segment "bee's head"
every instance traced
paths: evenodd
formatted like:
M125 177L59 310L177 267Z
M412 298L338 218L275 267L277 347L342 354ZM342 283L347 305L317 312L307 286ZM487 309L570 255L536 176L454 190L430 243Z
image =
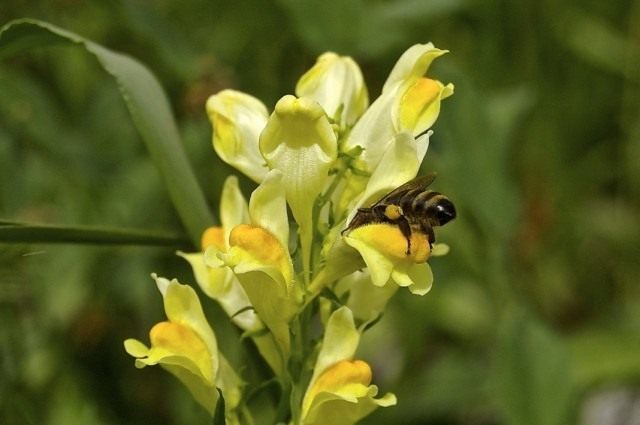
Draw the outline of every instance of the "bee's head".
M450 200L446 198L442 198L432 207L433 209L434 217L437 221L437 225L441 226L445 224L456 217L456 210L454 204Z

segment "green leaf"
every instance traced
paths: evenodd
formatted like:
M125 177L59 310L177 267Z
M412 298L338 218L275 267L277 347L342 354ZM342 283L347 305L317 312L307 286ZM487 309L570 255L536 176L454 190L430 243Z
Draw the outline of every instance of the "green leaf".
M506 315L500 338L496 365L497 391L507 425L561 425L569 423L569 416L573 393L573 382L569 372L570 366L567 352L559 339L540 323L521 313Z
M117 228L86 226L67 226L38 224L18 223L0 220L0 241L5 242L34 243L73 243L123 245L180 246L189 246L189 240L186 236L156 232Z
M226 425L225 414L225 402L223 394L219 387L217 389L219 396L218 400L214 414L212 424L215 425Z
M320 296L329 300L338 308L343 306L344 304L335 293L330 289L326 287L325 287L320 294Z
M381 320L385 313L381 312L375 317L375 318L363 324L361 332L363 333L368 330L374 326Z
M0 57L7 56L31 47L65 43L82 47L96 58L104 70L114 78L136 127L163 179L173 203L194 244L198 245L203 231L213 223L213 218L184 151L168 100L158 81L148 69L132 58L109 50L78 35L41 21L29 19L21 19L10 22L0 29Z

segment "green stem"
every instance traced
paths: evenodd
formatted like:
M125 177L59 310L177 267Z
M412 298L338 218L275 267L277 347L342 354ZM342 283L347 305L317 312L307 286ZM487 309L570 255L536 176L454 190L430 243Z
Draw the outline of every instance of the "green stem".
M281 380L281 386L282 392L280 400L278 404L276 415L276 423L286 422L290 416L290 403L291 387L291 383L289 379L285 380L287 381Z
M307 289L308 295L308 300L310 301L315 298L316 295L320 293L320 292L326 285L326 274L327 276L326 268L323 268L314 278L310 284Z
M316 276L314 272L320 260L320 256L321 244L315 242L323 239L323 236L319 226L320 215L323 209L330 200L337 187L348 169L348 167L344 167L336 173L331 184L324 193L317 198L314 204L312 215L313 233L313 237L311 257L311 265L310 276L306 276L305 286L309 287L309 277L312 279Z
M244 403L241 408L241 412L240 412L244 420L247 425L252 425L256 424L251 413L247 406Z

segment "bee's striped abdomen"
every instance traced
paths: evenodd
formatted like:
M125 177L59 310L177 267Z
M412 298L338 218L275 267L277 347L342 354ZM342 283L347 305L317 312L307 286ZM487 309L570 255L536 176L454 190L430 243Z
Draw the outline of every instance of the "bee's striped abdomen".
M422 213L428 210L432 206L436 204L441 198L444 198L444 195L436 191L430 190L425 190L413 199L411 206L412 210L417 213Z

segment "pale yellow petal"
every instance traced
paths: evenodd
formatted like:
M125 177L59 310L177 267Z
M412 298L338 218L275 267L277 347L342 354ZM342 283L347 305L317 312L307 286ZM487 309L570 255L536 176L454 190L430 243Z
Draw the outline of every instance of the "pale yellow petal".
M326 185L329 171L337 156L337 140L333 129L321 106L312 100L304 98L299 99L289 95L279 100L260 138L260 149L270 168L280 170L283 174L283 184L287 201L299 227L304 275L308 275L310 262L311 246L313 234L312 211L315 200Z
M349 57L344 57L328 51L320 56L313 67L300 78L296 86L296 96L301 97L308 97L319 103L324 109L328 116L335 119L343 126L352 125L366 109L368 104L368 95L362 74L359 67L355 61Z
M236 168L255 181L260 182L268 170L258 148L258 142L260 134L267 122L268 112L265 106L257 99L247 94L232 90L224 90L209 98L206 105L206 109L213 128L213 145L216 152L221 159Z

